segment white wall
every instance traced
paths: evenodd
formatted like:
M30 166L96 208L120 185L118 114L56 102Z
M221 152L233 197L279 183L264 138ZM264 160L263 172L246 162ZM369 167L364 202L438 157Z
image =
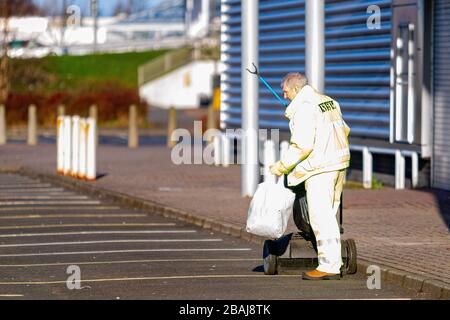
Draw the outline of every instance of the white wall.
M172 106L178 109L198 108L200 103L200 95L212 96L212 77L214 70L215 61L209 60L207 61L197 61L193 62L140 87L140 94L141 98L148 102L149 105L161 108L169 108Z

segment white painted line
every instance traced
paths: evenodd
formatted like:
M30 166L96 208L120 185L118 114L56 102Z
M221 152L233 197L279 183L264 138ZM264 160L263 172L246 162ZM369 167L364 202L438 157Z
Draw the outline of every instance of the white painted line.
M128 264L151 263L179 262L228 262L251 261L261 261L261 258L244 258L228 259L212 258L210 259L164 259L142 260L107 261L85 262L78 262L56 263L30 264L0 265L0 268L16 268L23 267L21 268L38 267L60 266L77 265L100 265L107 264L105 265L116 264Z
M252 251L252 248L214 248L210 249L196 248L191 248L187 249L143 249L121 250L99 251L91 251L69 252L40 253L20 254L8 254L0 255L0 257L21 257L44 256L60 256L67 255L102 254L128 253L136 253L159 252L231 252L235 251L239 252L246 251Z
M35 243L17 244L6 244L0 245L0 248L30 247L51 246L76 245L104 244L113 243L158 243L181 242L219 242L224 241L221 239L131 239L127 240L113 240L91 241L86 241L64 242Z
M89 199L89 196L73 195L57 194L59 195L20 195L0 196L0 200L21 199L30 200L46 200L44 199L53 200L76 200ZM0 201L0 204L4 203Z
M277 275L273 276L263 275L247 274L241 275L234 274L230 275L196 275L174 276L147 277L131 278L117 278L95 279L86 279L81 281L81 283L109 282L128 281L148 281L152 280L156 281L161 280L181 280L204 279L220 279L245 278L245 279L252 278L263 278L267 279L271 277L274 278L297 278L298 280L299 275ZM34 281L26 282L1 282L0 285L42 285L61 284L65 284L67 280L61 281L40 281L32 282Z
M7 189L22 188L26 187L39 188L45 188L52 187L52 185L51 184L33 183L22 183L20 184L10 184L0 185L0 189Z
M130 218L147 217L147 214L48 214L44 215L36 214L31 215L24 215L4 216L0 216L0 220L21 219L38 219L59 218Z
M18 190L10 190L6 189L1 191L3 193L1 194L16 193L34 193L61 192L66 192L65 189L61 188L34 188L26 189L22 188Z
M78 201L67 201L61 200L63 201L0 201L0 206L25 205L52 205L50 204L59 205L63 205L67 204L74 205L79 204L77 205L97 204L101 204L101 201L96 200Z
M0 294L0 298L13 298L18 297L22 297L25 295L19 294Z
M6 234L0 235L0 238L6 238L27 237L51 236L81 235L91 235L114 234L164 234L187 233L196 233L196 230L135 230L133 231L88 231L70 232L48 233L41 233L19 234Z
M86 206L78 207L64 206L62 209L60 206L56 207L41 206L39 207L8 207L0 208L0 212L3 211L23 211L28 210L32 211L47 210L97 210L114 210L121 209L120 207L114 206Z
M36 229L57 228L62 228L85 227L153 227L158 226L156 227L166 226L168 227L177 225L174 223L111 223L109 224L47 224L33 225L11 226L0 226L0 230L9 230L32 229Z

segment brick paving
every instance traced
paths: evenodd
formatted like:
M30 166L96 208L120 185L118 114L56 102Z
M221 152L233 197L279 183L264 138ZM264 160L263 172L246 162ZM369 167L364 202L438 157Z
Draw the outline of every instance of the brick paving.
M386 187L380 190L349 189L345 191L344 214L345 238L355 238L357 244L359 257L371 262L380 264L445 282L450 284L450 236L448 226L450 222L450 192L427 189L397 191ZM250 199L240 197L240 169L237 165L226 168L204 165L175 165L171 162L169 150L161 146L147 146L132 150L122 147L101 145L98 154L98 173L104 175L94 185L182 209L194 214L241 227L245 224ZM22 166L44 173L54 173L56 165L56 151L54 145L46 144L34 148L19 144L0 146L0 170ZM291 220L288 231L296 230Z

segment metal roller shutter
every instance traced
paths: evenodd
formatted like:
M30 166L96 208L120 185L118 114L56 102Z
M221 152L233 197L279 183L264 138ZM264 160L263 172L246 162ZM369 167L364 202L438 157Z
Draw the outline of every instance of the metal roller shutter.
M450 129L450 66L449 62L450 52L450 21L448 18L450 15L450 1L446 0L435 0L434 17L434 141L433 164L433 187L450 190L450 141L449 137Z
M260 6L259 19L260 23L259 36L259 61L255 61L264 77L281 95L280 83L285 74L293 71L304 72L304 2L297 0L283 0L278 1L260 0ZM222 29L222 60L225 66L222 79L222 114L221 119L227 128L241 127L241 69L252 66L241 66L241 1L226 0L222 4L222 20L224 25ZM288 124L284 118L284 108L273 97L265 87L260 85L260 128L279 128L288 130Z
M326 48L325 81L326 93L339 101L345 118L352 130L352 136L367 137L389 139L390 111L390 72L391 24L391 0L350 0L326 0L326 25L325 44ZM381 10L381 29L368 29L367 24L368 15L367 8L371 5L377 5Z
M346 1L326 0L326 93L335 98L341 103L345 118L351 127L353 136L382 138L387 140L389 136L389 93L391 30L391 0L358 0ZM287 72L305 72L304 23L305 1L293 0L282 0L276 1L260 0L260 59L258 63L262 74L271 85L281 93L279 83ZM222 5L222 61L224 65L222 72L222 109L221 116L222 126L226 128L241 127L241 69L248 66L241 66L241 1L231 0L223 0ZM260 85L260 128L277 128L288 130L288 124L284 116L284 110L263 85ZM366 25L368 15L366 11L369 5L378 5L381 9L382 24L380 30L369 30Z

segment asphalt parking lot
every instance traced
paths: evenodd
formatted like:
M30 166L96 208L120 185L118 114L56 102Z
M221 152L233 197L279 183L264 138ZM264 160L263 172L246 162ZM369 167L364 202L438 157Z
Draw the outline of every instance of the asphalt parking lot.
M265 276L262 270L262 247L243 240L147 212L121 206L104 199L97 199L54 185L11 173L0 174L0 299L240 299L408 299L427 298L412 291L383 282L381 290L369 290L366 285L367 277L360 273L345 277L339 281L308 282L295 275Z

